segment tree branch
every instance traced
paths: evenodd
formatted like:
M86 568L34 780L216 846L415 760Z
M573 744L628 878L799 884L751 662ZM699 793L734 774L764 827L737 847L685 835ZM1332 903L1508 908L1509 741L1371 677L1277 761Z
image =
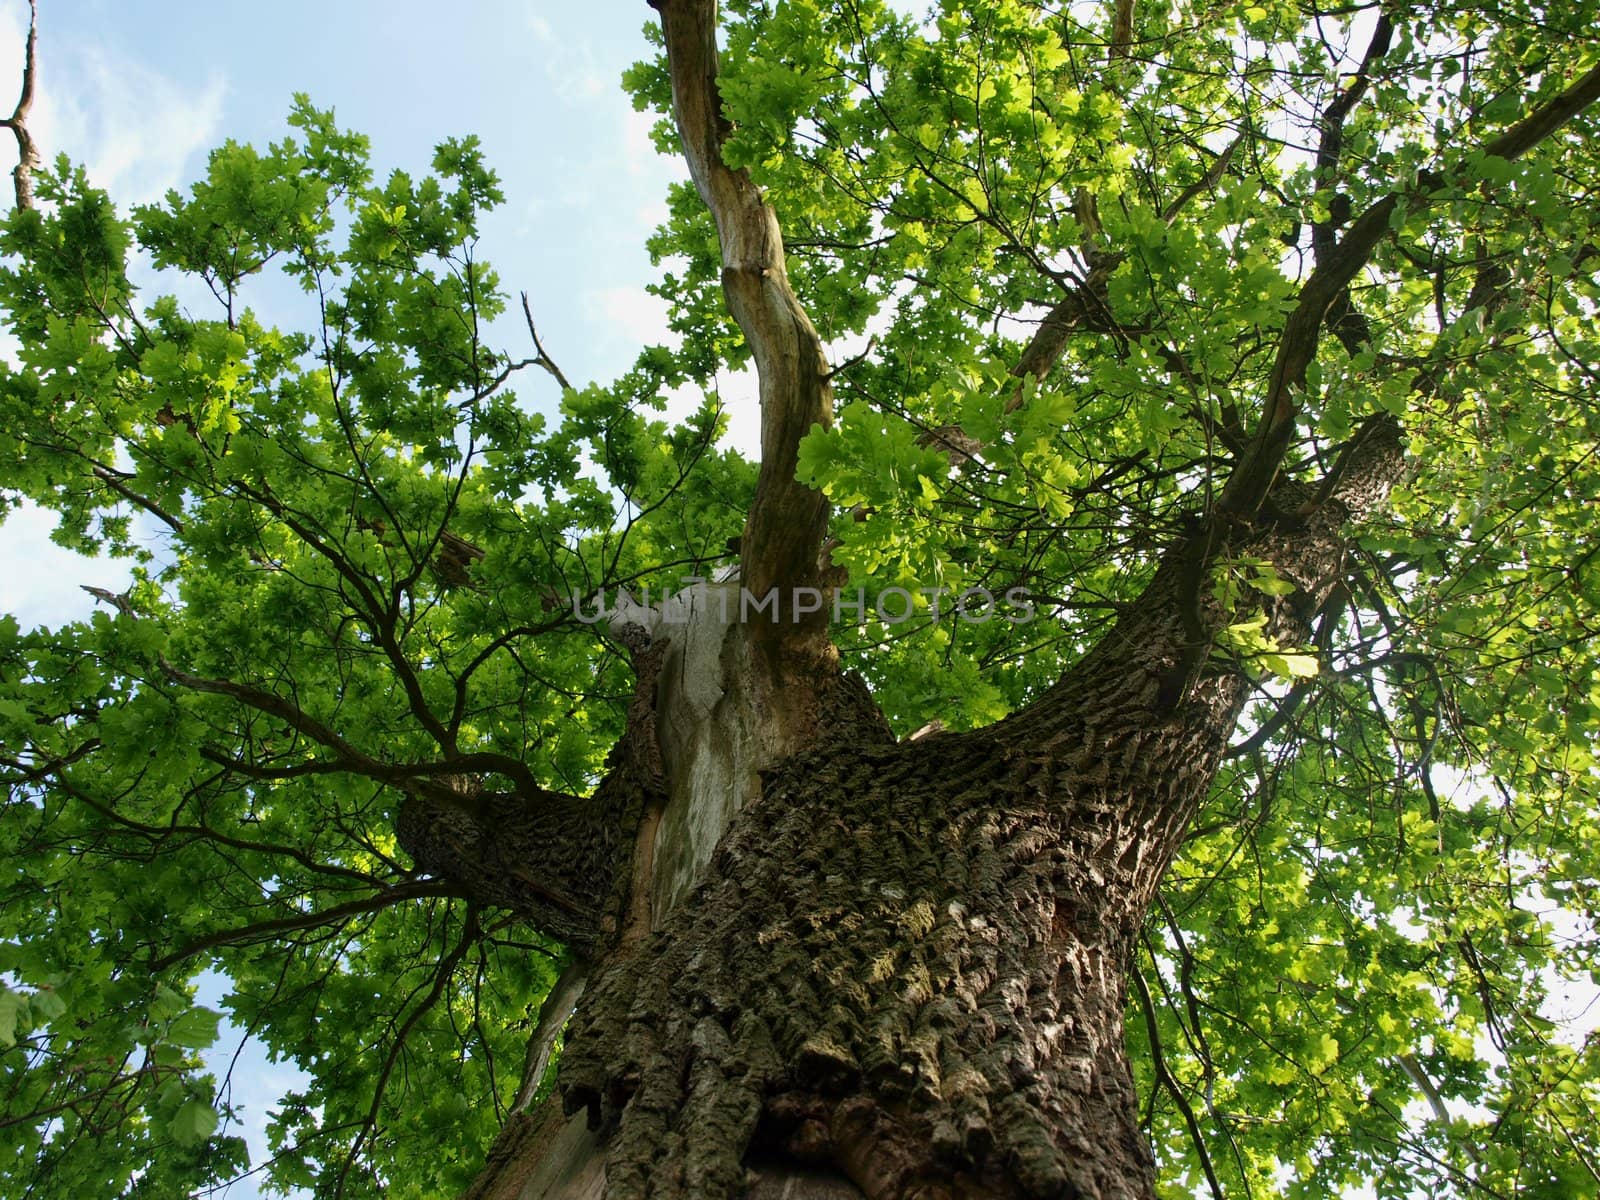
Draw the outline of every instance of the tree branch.
M694 183L717 225L721 248L723 292L752 352L758 372L761 416L761 468L741 543L741 579L752 592L815 585L820 579L819 556L826 530L827 506L824 496L796 481L798 442L815 425L831 425L832 394L820 338L788 282L782 237L776 214L745 171L729 169L720 151L727 132L717 87L716 0L650 0L661 16L673 99L673 114ZM770 628L788 636L806 630L817 636L826 627L782 622Z
M1321 119L1322 131L1316 158L1317 188L1331 190L1337 186L1345 120L1370 85L1372 69L1388 50L1393 35L1393 26L1388 14L1380 14L1363 58L1353 79L1327 108ZM1315 259L1319 267L1334 250L1336 234L1340 222L1335 214L1328 221L1312 223L1312 239Z
M1152 999L1141 972L1135 964L1129 971L1140 999L1158 1082L1168 1091L1184 1120L1212 1194L1218 1200L1222 1200L1223 1194L1202 1135L1197 1118L1176 1080L1166 1065Z
M478 939L480 931L476 909L469 908L461 937L454 947L440 960L427 994L399 1028L381 1066L371 1103L337 1177L334 1193L335 1198L343 1195L349 1174L376 1124L388 1083L408 1038L419 1022L439 1001L456 969L469 949Z
M159 519L175 533L180 534L184 532L183 521L167 512L153 501L130 488L120 480L115 472L97 463L93 469L94 475L113 490L138 507Z
M564 1029L586 986L591 964L579 958L567 962L556 982L552 986L540 1008L535 1029L530 1037L526 1051L523 1072L512 1107L515 1113L530 1110L555 1052L555 1041Z
M563 390L572 390L572 386L557 364L548 356L537 332L528 296L524 290L521 294L521 303L527 327L534 345L536 356L530 363L540 367L552 376Z
M1162 212L1162 221L1169 226L1195 197L1217 185L1231 164L1233 157L1244 141L1244 134L1240 133L1215 157L1202 176L1183 190Z
M17 141L19 160L13 172L16 207L20 210L34 209L32 173L41 161L37 146L26 124L35 95L37 24L37 0L29 0L29 22L20 95L12 115L0 122L0 126L11 129Z
M1086 278L1062 297L1044 318L1010 373L1019 380L1029 376L1043 381L1059 358L1071 333L1080 328L1113 333L1116 328L1105 299L1106 282L1125 256L1121 252L1098 255ZM1008 401L1007 412L1014 411L1021 404L1022 390L1019 386Z
M1388 194L1365 210L1303 284L1298 302L1286 320L1268 384L1261 420L1249 454L1234 471L1223 493L1221 507L1244 515L1253 514L1264 500L1294 436L1298 415L1298 394L1304 387L1306 371L1316 354L1325 317L1343 291L1370 260L1402 203L1425 207L1442 198L1450 181L1438 172L1426 172L1412 189ZM1481 148L1482 155L1513 159L1527 152L1600 97L1600 68L1598 64L1563 91Z
M233 849L290 859L311 872L350 879L368 886L379 886L380 881L368 873L349 867L327 863L298 847L254 841L231 836L206 825L165 824L157 825L137 821L124 815L82 791L57 770L56 783L63 791L110 821L132 833L137 834L154 842L176 836L187 836ZM61 760L60 767L72 760Z
M435 897L459 896L459 891L446 882L429 880L400 884L360 900L352 901L326 909L215 932L198 938L179 949L154 960L151 965L152 970L160 971L204 951L222 946L269 938L278 934L339 923L348 917L372 913L408 900Z
M277 718L339 756L339 761L324 768L306 765L289 769L289 775L213 753L206 756L227 767L262 779L331 770L342 770L399 786L418 779L477 771L498 773L514 781L530 797L543 793L537 780L523 762L509 756L485 751L452 754L444 761L417 763L386 763L358 749L329 726L302 711L298 706L267 690L230 680L207 678L184 672L160 657L161 669L175 682L194 691L225 696L258 711ZM440 789L428 789L427 798L441 802ZM455 807L470 807L458 798Z

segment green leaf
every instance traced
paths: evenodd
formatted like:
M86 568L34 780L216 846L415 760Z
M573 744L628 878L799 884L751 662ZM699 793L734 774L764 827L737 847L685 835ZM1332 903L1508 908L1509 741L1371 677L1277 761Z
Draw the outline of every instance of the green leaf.
M183 1103L172 1118L169 1128L170 1135L179 1146L193 1147L202 1144L215 1132L219 1124L219 1116L210 1104L197 1099L192 1099Z
M203 1007L194 1007L180 1014L169 1023L166 1030L166 1038L178 1045L191 1049L203 1049L214 1043L217 1038L221 1014Z
M0 1048L10 1048L16 1044L19 1021L26 1009L26 998L3 984L0 984Z
M31 994L29 1004L36 1021L47 1023L56 1021L67 1013L67 1004L52 985L42 985Z

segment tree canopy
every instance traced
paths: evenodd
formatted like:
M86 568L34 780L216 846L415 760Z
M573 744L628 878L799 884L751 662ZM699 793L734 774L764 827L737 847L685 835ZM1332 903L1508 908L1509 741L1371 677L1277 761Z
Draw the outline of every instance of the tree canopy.
M1028 0L950 0L923 17L879 0L732 0L723 6L720 89L725 167L749 174L781 221L791 284L832 353L835 406L800 443L795 478L831 504L828 553L848 609L830 632L898 732L990 724L1037 696L1139 596L1163 551L1220 508L1249 523L1278 479L1330 490L1365 439L1402 431L1408 478L1356 535L1359 549L1303 646L1273 639L1261 604L1293 586L1250 556L1204 560L1196 588L1231 619L1194 669L1245 670L1258 686L1212 794L1164 883L1130 988L1127 1037L1165 1194L1573 1196L1600 1188L1600 1039L1555 1018L1600 980L1595 923L1600 860L1600 588L1595 531L1600 485L1599 11L1587 3L1324 7L1302 0L1056 6ZM37 168L0 234L0 313L20 349L0 370L0 508L27 500L58 512L63 545L132 560L136 582L85 620L28 630L0 615L0 1178L10 1196L189 1195L255 1168L267 1186L329 1196L443 1196L468 1185L524 1081L524 1047L567 953L559 936L420 870L395 839L401 807L470 773L501 789L590 794L624 728L633 689L627 652L573 600L690 587L734 560L758 466L729 441L713 378L750 358L727 302L713 216L685 183L651 242L675 335L613 381L569 380L483 257L478 219L505 198L472 137L441 144L428 175L373 179L366 141L301 96L277 145L223 144L190 189L125 212L66 160ZM226 1017L311 1080L274 1117L272 1160L247 1166L220 1075L201 1061L223 1015L194 1001L207 971L224 981ZM303 326L268 328L250 306L274 274L301 289ZM669 111L668 72L645 61L625 81L640 106ZM205 305L134 289L134 253L149 258ZM664 419L663 394L689 384L707 397L687 421ZM953 606L969 588L1018 601L1015 609ZM665 115L658 146L681 152Z

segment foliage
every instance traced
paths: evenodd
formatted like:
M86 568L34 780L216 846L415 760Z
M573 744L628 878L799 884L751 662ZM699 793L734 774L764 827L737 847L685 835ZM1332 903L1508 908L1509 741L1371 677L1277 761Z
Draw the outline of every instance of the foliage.
M1212 504L1255 426L1295 296L1356 215L1393 204L1370 263L1336 302L1302 382L1287 475L1315 478L1373 413L1402 417L1414 472L1386 518L1361 532L1349 579L1304 649L1251 642L1251 599L1282 582L1256 562L1223 563L1213 598L1239 615L1227 654L1261 659L1260 695L1148 927L1127 1028L1167 1193L1229 1192L1576 1195L1600 1182L1600 1040L1551 1025L1547 998L1575 981L1600 984L1594 928L1600 811L1592 736L1600 712L1593 508L1600 497L1595 118L1586 112L1512 161L1484 148L1597 63L1595 6L1444 6L1389 12L1393 35L1372 55L1376 6L1325 12L1287 0L1133 5L1126 37L1113 10L974 0L913 20L878 0L727 4L723 86L730 164L749 168L783 218L795 288L840 360L838 423L803 443L799 472L838 506L832 557L871 598L890 587L1022 589L1044 620L868 622L835 633L897 727L983 725L1053 680L1147 581L1156 554ZM0 373L0 454L7 491L58 511L63 543L138 560L137 583L86 621L30 631L0 620L1 884L0 1173L16 1195L180 1195L242 1169L223 1091L197 1060L218 1027L194 990L214 970L232 1020L312 1078L277 1117L268 1182L327 1195L438 1196L466 1183L518 1084L523 1043L560 949L411 870L391 832L402 787L469 753L492 780L586 793L619 729L629 684L616 653L570 615L569 595L708 573L739 531L755 477L710 403L678 426L649 415L661 391L747 357L724 306L711 219L685 185L652 243L678 336L613 383L565 388L548 414L511 387L532 366L484 341L505 297L477 253L478 216L501 196L472 139L442 145L429 177L370 179L364 142L300 99L289 139L263 152L227 143L192 190L123 217L66 162L38 180L39 209L12 214L1 239L0 306L21 350ZM271 269L300 287L312 318L301 333L263 327L246 303ZM202 317L127 282L133 249L216 300ZM666 108L663 67L645 62L627 80L641 105ZM1035 371L1017 369L1051 327L1061 344Z
M483 346L478 328L504 305L492 272L474 257L478 215L500 195L472 140L441 146L432 177L369 182L364 143L300 100L290 120L298 135L263 153L229 143L213 155L204 181L124 220L66 163L37 182L42 208L12 216L0 292L22 349L0 385L9 496L27 495L61 513L59 541L139 559L135 586L83 622L30 631L0 626L0 738L6 746L4 1007L0 1007L13 1189L64 1195L177 1194L240 1170L243 1144L217 1120L227 1101L195 1057L217 1037L217 1014L193 1004L195 977L213 965L226 973L229 1018L314 1079L278 1111L269 1182L334 1189L361 1148L346 1194L439 1195L467 1182L517 1083L530 1012L554 978L556 947L415 877L392 834L396 781L421 775L449 748L552 786L587 791L616 732L627 680L570 612L567 598L721 542L736 529L749 469L707 446L719 426L710 407L675 430L637 414L627 392L654 392L645 370L607 391L569 392L552 431L505 386L515 363ZM263 328L246 305L246 289L270 262L303 288L321 319L311 335ZM168 296L142 305L126 280L132 246L211 289L217 311L196 318ZM274 715L240 703L244 687L285 698ZM648 518L617 523L617 495ZM691 463L706 490L677 487Z

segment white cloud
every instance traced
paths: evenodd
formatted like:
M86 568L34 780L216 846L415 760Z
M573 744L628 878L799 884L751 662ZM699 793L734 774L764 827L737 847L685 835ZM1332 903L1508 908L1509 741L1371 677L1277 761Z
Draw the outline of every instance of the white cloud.
M641 347L648 345L675 345L678 339L668 326L668 307L667 302L637 286L614 286L588 289L585 293L585 308L594 322L603 324L617 335Z
M586 38L570 39L558 49L551 50L543 59L545 74L552 84L563 108L591 104L603 97L610 100L616 83L609 72L601 67L591 41ZM541 37L548 47L550 40ZM530 21L542 20L534 16Z
M551 43L554 39L553 31L547 19L536 12L530 11L525 14L525 21L527 26L539 42L546 44Z

